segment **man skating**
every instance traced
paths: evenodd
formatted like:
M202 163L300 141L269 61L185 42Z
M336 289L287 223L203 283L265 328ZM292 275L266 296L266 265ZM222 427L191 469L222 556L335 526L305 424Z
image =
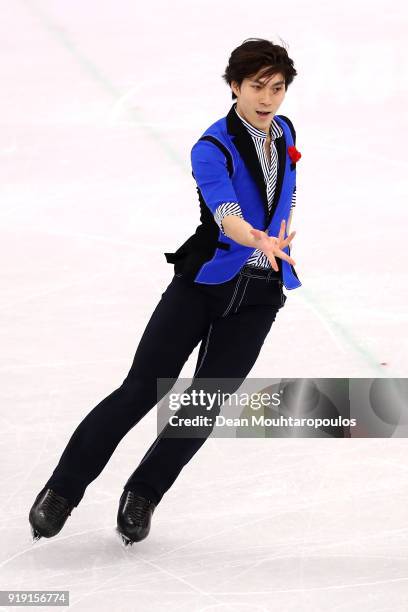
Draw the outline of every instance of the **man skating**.
M29 517L34 539L52 537L58 533L82 498L88 485L101 473L120 441L158 402L173 385L194 348L201 342L192 384L187 391L202 388L203 380L234 379L236 383L223 391L234 392L254 365L278 311L287 301L282 288L293 289L301 286L288 248L296 232L289 233L291 214L295 205L297 152L294 127L289 119L276 113L296 72L284 48L264 39L249 39L233 51L223 77L230 87L234 103L226 116L209 126L191 150L192 169L200 202L200 224L193 235L174 253L165 253L168 262L174 264L174 275L151 316L138 345L131 368L121 386L104 399L86 416L73 433L53 473L35 499ZM183 468L205 442L206 437L170 438L167 426L156 439L126 483L119 502L117 529L125 544L141 541L148 535L154 510ZM157 393L157 378L170 378L169 388Z

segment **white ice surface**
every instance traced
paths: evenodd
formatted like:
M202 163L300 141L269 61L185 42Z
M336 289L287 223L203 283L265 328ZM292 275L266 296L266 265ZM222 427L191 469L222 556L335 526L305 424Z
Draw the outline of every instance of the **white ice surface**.
M141 3L124 0L16 0L1 4L0 198L2 315L0 513L1 528L0 589L69 589L75 610L209 611L406 612L408 607L407 456L405 440L345 440L209 439L158 506L148 539L127 551L114 534L118 501L123 485L156 435L155 410L124 438L100 477L92 483L59 536L32 545L27 514L37 492L49 476L74 428L93 406L120 384L129 369L141 332L173 272L162 252L175 250L198 225L198 205L189 160L191 147L207 126L227 113L233 101L221 77L231 50L248 37L259 36L287 43L298 73L279 111L293 120L302 157L297 169L297 206L292 228L298 231L292 248L303 287L290 292L250 377L407 377L407 281L406 50L407 13L405 3L380 1L290 2L195 1ZM192 376L198 348L180 375Z

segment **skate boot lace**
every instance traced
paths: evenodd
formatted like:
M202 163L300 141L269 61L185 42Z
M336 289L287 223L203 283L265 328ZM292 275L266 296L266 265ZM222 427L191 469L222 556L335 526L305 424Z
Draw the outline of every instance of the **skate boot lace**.
M58 495L53 491L49 489L43 503L43 508L46 513L53 519L58 518L64 511L67 512L70 517L72 509L68 504L66 499Z
M127 496L126 511L128 515L135 523L142 525L147 515L152 503L149 499L144 498L143 496L137 495L132 491L128 491Z

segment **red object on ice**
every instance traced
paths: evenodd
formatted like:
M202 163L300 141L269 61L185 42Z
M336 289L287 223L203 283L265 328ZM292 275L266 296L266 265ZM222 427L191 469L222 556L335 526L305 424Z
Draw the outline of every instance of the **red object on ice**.
M288 154L292 162L295 163L301 158L301 153L297 150L295 146L289 146L287 150L288 150Z

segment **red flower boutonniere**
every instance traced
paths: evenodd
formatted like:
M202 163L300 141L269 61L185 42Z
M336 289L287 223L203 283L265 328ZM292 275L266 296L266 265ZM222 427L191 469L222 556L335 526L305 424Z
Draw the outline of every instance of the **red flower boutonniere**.
M289 146L287 150L288 150L288 154L292 162L295 163L301 158L301 153L297 150L295 146Z

